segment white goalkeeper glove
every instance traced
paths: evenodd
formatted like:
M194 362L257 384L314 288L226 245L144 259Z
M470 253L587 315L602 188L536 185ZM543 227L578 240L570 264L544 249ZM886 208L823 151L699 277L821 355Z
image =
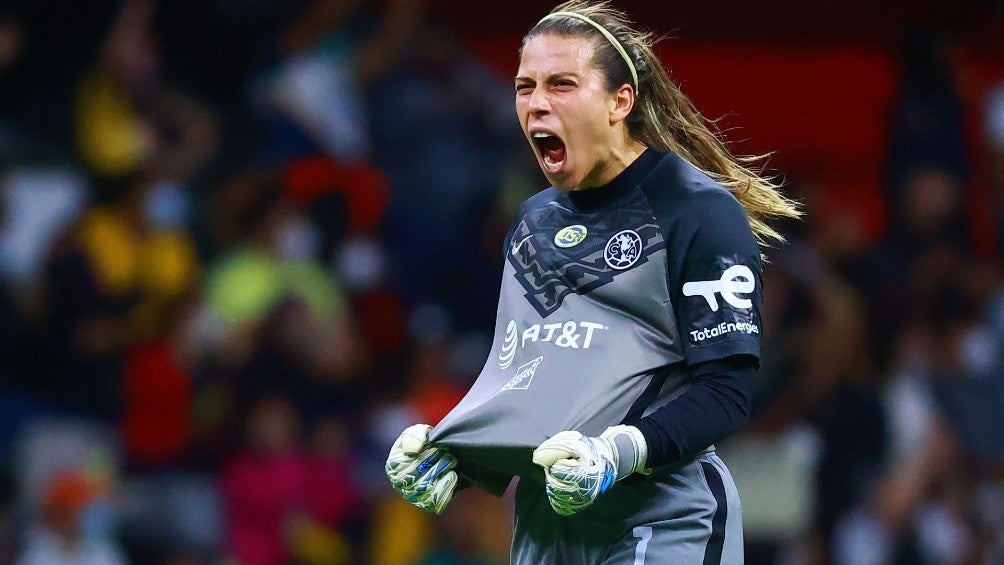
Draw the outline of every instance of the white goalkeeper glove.
M453 469L457 463L456 458L445 449L428 445L428 434L431 426L424 424L416 424L405 429L393 445L385 465L385 471L393 488L398 492L410 503L426 511L440 515L451 499L458 480L457 474Z
M532 461L544 469L546 490L549 502L557 514L567 516L582 510L590 505L616 482L635 472L644 472L647 461L647 444L641 432L634 426L619 425L607 428L599 437L587 437L576 431L563 431L546 440L534 450Z

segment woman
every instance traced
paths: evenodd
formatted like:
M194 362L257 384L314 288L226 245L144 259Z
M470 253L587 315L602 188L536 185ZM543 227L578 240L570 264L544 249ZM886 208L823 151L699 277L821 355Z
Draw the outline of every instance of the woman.
M797 206L747 165L751 159L733 157L667 74L652 50L652 36L633 29L625 15L605 4L575 1L561 4L531 29L523 41L515 84L517 117L551 187L525 201L506 240L506 261L491 357L466 397L434 429L422 424L407 428L391 451L386 468L393 486L415 505L439 513L462 482L500 494L519 475L512 559L513 563L738 563L744 559L738 491L712 445L747 422L760 352L761 246L781 237L766 223L770 217L797 217Z

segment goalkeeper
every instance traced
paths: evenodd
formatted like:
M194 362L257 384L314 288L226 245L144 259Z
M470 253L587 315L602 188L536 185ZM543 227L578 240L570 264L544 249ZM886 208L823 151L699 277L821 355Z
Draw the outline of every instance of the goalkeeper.
M516 114L550 186L523 203L504 243L505 262L492 353L468 394L434 429L420 423L405 430L392 448L385 467L392 484L409 502L440 514L458 488L472 485L500 495L517 476L512 563L592 564L689 563L742 563L743 543L739 496L731 476L712 445L747 422L760 348L762 290L760 245L781 238L765 221L774 217L796 217L800 212L772 183L745 166L751 159L733 156L671 79L653 52L651 36L633 29L625 16L607 4L576 1L559 5L524 37L515 83Z

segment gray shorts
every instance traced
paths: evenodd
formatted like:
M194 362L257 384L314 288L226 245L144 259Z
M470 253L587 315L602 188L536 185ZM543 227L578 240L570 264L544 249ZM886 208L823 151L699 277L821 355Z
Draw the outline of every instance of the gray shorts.
M546 564L565 565L742 564L744 559L741 511L738 491L724 462L711 450L684 464L659 468L651 475L630 477L616 484L589 508L570 517L562 517L555 513L548 503L542 482L521 479L516 492L516 512L511 559L512 564Z

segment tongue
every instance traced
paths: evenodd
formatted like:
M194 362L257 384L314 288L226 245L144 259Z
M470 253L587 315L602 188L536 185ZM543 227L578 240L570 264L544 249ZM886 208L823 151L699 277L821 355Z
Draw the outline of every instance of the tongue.
M543 156L553 163L560 163L565 159L566 151L565 144L555 137L547 137L540 144Z

